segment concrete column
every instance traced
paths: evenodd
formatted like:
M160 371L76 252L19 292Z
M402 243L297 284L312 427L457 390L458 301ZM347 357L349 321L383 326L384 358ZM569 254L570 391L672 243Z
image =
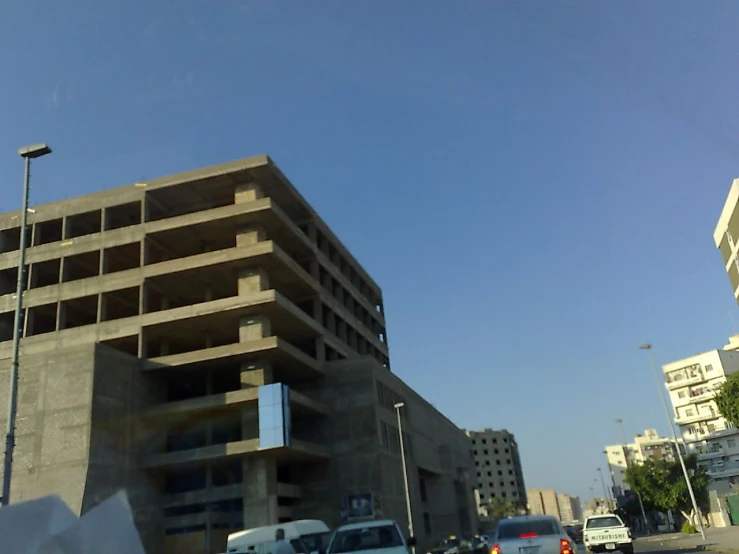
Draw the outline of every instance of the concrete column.
M262 187L258 184L254 182L247 183L240 183L235 186L234 193L234 201L236 204L250 202L257 200L265 196Z
M245 362L241 364L241 389L258 387L267 384L272 384L274 381L272 367L268 362L257 361L255 362Z
M148 357L146 338L146 331L143 327L139 331L138 335L137 354L139 358L144 359Z
M142 282L139 288L139 305L138 312L140 316L148 312L149 298L149 288L146 282Z
M144 223L150 220L150 203L149 198L145 195L141 202L141 222Z
M244 460L243 483L244 513L244 529L270 525L278 524L277 483L277 477L276 464L274 460L266 457L252 457Z
M149 246L145 236L140 243L140 261L139 266L143 267L149 264Z
M37 224L31 224L30 226L31 228L30 239L28 243L27 244L28 247L32 247L36 244L35 240L36 240L37 233L41 234L37 228Z
M270 285L268 275L265 270L258 268L250 268L248 269L240 270L238 274L238 291L239 295L247 295L263 291L269 289Z
M105 249L101 249L100 251L98 275L103 275L107 273L108 263L108 257Z
M253 245L261 241L267 240L267 234L265 228L259 225L250 225L237 229L236 242L237 246L248 246Z
M271 328L271 321L265 316L258 315L254 316L243 317L239 321L239 342L245 342L262 339L272 335Z
M34 313L28 308L24 308L23 332L23 337L29 336L29 333L33 333L33 325Z
M107 307L107 303L105 294L101 293L98 295L97 318L97 322L99 323L105 320L106 316Z
M64 328L66 320L66 307L63 302L59 302L58 305L56 317L56 330L58 331Z

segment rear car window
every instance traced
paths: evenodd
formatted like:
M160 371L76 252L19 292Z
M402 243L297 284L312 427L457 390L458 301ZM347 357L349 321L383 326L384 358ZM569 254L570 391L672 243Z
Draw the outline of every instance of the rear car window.
M498 539L508 539L519 538L523 535L533 535L542 536L559 535L559 530L554 520L534 520L532 521L514 521L500 522L498 526Z
M368 550L375 550L400 547L405 545L397 529L394 525L386 525L352 529L336 532L330 547L331 554L338 554Z
M592 529L612 527L619 527L623 525L619 518L612 516L610 517L606 517L590 519L587 521L586 526L587 529Z

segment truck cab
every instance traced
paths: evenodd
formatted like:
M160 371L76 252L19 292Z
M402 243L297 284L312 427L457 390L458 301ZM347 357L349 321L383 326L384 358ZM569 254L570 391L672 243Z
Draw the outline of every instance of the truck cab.
M598 553L619 551L623 554L633 554L634 550L631 532L618 515L614 514L591 515L585 519L583 530L583 541L586 548L589 553Z

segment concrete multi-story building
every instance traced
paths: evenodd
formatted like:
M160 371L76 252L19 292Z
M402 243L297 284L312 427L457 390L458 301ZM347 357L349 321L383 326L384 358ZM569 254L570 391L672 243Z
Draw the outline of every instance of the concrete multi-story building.
M646 429L644 433L635 435L633 442L623 445L609 445L604 448L608 463L608 472L611 476L614 498L620 497L624 491L631 489L625 480L626 469L633 464L639 465L650 459L664 459L672 461L676 459L674 440L670 438L660 437L656 429ZM680 438L678 442L682 445Z
M233 530L303 518L321 518L330 525L369 515L391 517L407 525L396 406L400 401L416 534L422 544L450 534L467 535L477 529L473 489L476 484L468 437L391 372L381 289L268 157L260 156L39 206L29 215L27 264L12 502L56 492L79 514L121 488L126 490L148 553L222 552L227 534ZM7 383L21 230L19 212L0 215L0 383ZM7 406L7 387L1 386L0 406Z
M731 340L724 350L713 350L664 365L663 369L670 400L674 410L674 416L687 451L698 455L699 464L706 469L714 482L714 488L730 490L729 483L733 483L739 476L739 431L721 416L714 398L716 393L729 375L739 371L739 351L734 350L737 341Z
M582 509L579 497L576 497L565 494L559 493L552 489L529 489L527 493L528 503L528 510L531 515L551 515L557 517L562 523L567 524L582 520Z
M495 430L487 428L479 431L465 431L470 440L477 476L477 489L476 500L478 504L478 512L483 516L486 512L484 507L497 497L510 500L522 507L527 505L526 491L519 448L514 435L506 430Z

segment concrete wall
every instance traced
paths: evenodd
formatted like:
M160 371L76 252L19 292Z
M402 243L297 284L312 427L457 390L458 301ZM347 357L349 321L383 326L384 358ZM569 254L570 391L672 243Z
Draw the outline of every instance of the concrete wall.
M145 381L137 359L100 345L91 344L57 351L52 356L28 356L21 359L16 444L13 468L11 501L16 502L41 497L52 493L57 494L79 515L121 489L125 489L128 494L136 523L150 552L155 552L163 531L158 516L157 479L138 470L137 454L142 442L152 439L137 431L136 411L150 403L157 387ZM7 406L8 360L0 360L0 406Z
M325 387L320 392L331 413L323 425L324 438L332 450L331 462L301 471L302 500L295 517L322 517L330 526L339 524L339 506L342 495L370 492L375 496L376 516L394 519L406 530L408 525L396 413L392 406L395 401L405 401L403 420L411 502L413 513L414 534L419 542L419 551L426 549L439 538L451 535L468 535L477 531L478 525L473 492L474 487L473 466L466 435L400 379L370 357L327 363ZM422 478L426 489L425 501L421 492ZM383 440L383 427L387 436ZM380 394L378 387L385 387Z

